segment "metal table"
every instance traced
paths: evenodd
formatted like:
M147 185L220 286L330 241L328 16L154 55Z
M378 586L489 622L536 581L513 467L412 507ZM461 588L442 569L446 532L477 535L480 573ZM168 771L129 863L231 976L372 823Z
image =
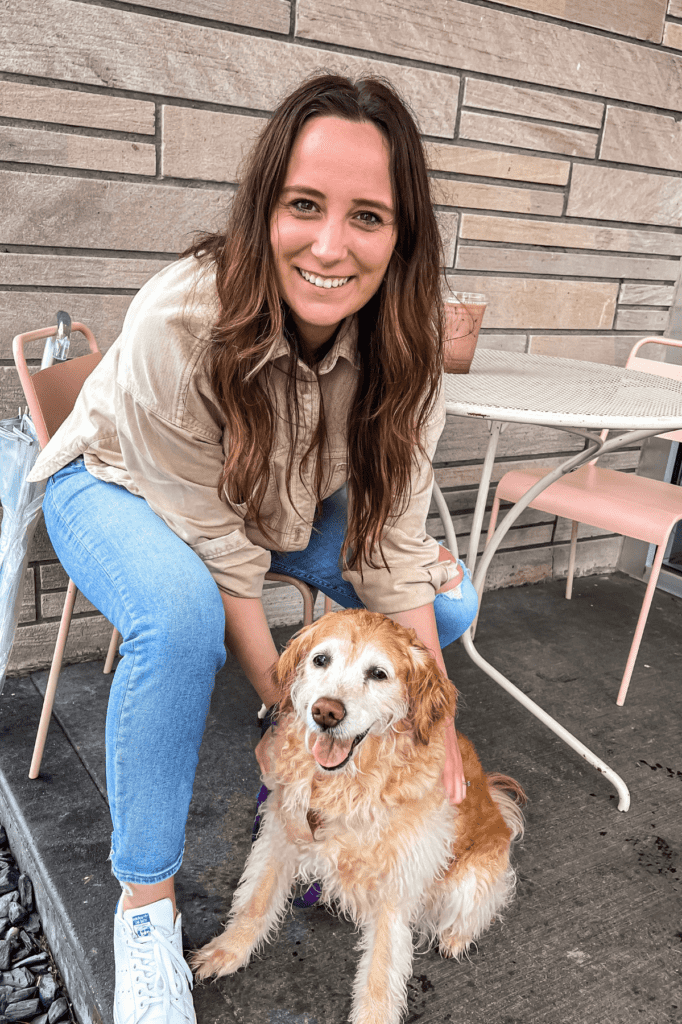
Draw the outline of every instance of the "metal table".
M652 436L682 428L682 382L607 365L562 358L480 349L476 354L469 374L443 376L447 414L488 420L490 437L479 486L469 545L468 564L480 600L488 567L508 530L534 498L557 479L598 456ZM476 558L500 431L510 422L541 425L569 432L586 438L586 447L539 480L503 517L482 556ZM612 769L482 657L474 646L472 627L461 638L470 659L614 784L619 796L618 810L627 811L631 799L626 784ZM446 541L456 552L457 546L451 518L439 488L434 484L434 497L445 528ZM599 436L604 429L610 431L607 440Z

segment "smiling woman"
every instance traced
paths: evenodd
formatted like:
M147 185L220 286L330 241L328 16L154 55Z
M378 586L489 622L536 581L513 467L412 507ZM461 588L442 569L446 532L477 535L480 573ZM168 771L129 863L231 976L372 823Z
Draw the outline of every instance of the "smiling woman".
M343 554L351 571L380 569L387 549L386 520L417 504L417 465L445 420L440 393L443 316L440 283L441 248L421 140L411 114L387 82L367 78L354 84L340 76L320 76L306 82L284 99L254 145L225 232L203 237L187 251L215 270L220 306L209 353L212 388L219 395L231 440L221 481L231 501L243 506L261 530L266 525L261 512L271 476L269 458L276 440L276 413L261 371L271 364L284 336L288 343L286 415L292 424L292 450L303 445L304 460L310 460L318 499L325 475L324 435L343 438L350 502ZM327 401L324 357L350 337L351 356L359 371L343 401L343 422L339 422L340 398ZM306 433L296 365L300 359L314 368L321 399L317 428ZM408 557L436 562L438 546L433 543ZM424 601L433 603L435 577L422 576ZM446 564L438 563L436 590L454 576ZM401 597L388 610L397 612L413 603ZM390 590L403 590L396 576ZM331 412L337 424L325 422ZM364 586L354 574L353 586Z
M433 654L442 677L446 676L441 648L463 633L476 614L476 594L460 563L425 532L433 477L431 461L445 418L441 389L443 312L439 286L440 244L420 137L410 113L388 83L323 75L306 82L282 101L254 147L225 231L203 236L182 257L147 283L130 304L121 335L84 385L73 411L37 460L31 479L49 479L43 506L48 533L59 559L76 586L122 634L121 657L111 688L107 727L107 785L113 825L111 868L125 891L115 914L116 1024L192 1024L194 1013L174 897L174 876L182 862L185 824L213 682L230 648L267 708L281 695L272 673L278 657L263 610L261 591L267 569L301 579L349 608L367 607L413 629ZM452 803L461 802L466 791L452 717L444 728L446 791ZM328 770L337 753L320 751L319 770ZM321 716L335 712L328 702L317 709Z

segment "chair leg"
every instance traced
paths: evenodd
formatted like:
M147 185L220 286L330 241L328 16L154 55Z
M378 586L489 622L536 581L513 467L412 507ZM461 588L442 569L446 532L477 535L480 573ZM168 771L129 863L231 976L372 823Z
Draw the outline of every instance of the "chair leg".
M265 579L285 583L295 587L299 592L303 599L304 610L303 619L303 624L308 625L312 623L314 612L314 602L317 591L314 596L310 587L302 581L286 575L272 572L267 572Z
M314 614L314 599L309 587L305 587L305 589L299 588L303 598L304 610L303 621L304 625L308 625L313 622Z
M61 618L57 641L44 697L40 720L29 773L29 778L34 780L38 777L44 749L65 647L76 597L78 592L73 581L69 580L66 597Z
M112 670L115 657L117 653L121 635L114 626L103 670L103 674L110 674Z
M616 702L618 706L623 706L639 649L646 622L656 587L667 543L661 542L658 547L647 586L635 633Z
M572 526L570 548L568 570L565 596L567 600L571 600L576 557L578 529L578 521L572 521Z

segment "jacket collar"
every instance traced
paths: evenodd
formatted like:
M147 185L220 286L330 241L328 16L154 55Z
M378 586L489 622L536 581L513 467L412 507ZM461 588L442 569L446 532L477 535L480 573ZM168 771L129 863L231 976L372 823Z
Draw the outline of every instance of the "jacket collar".
M318 365L317 370L321 374L330 372L335 366L339 358L345 358L354 368L359 368L360 364L357 349L357 319L355 315L344 318L333 346ZM271 363L283 356L288 356L289 348L287 340L281 336L274 349L270 358Z

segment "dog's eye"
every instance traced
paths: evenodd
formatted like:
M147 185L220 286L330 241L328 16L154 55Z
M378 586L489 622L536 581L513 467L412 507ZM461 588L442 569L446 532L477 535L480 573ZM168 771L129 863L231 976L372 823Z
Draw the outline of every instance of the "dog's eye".
M329 656L325 654L317 654L313 659L313 664L317 667L323 668L326 667L330 660Z
M379 667L375 666L369 670L368 675L373 679L380 680L384 680L388 678L388 676L385 670Z

